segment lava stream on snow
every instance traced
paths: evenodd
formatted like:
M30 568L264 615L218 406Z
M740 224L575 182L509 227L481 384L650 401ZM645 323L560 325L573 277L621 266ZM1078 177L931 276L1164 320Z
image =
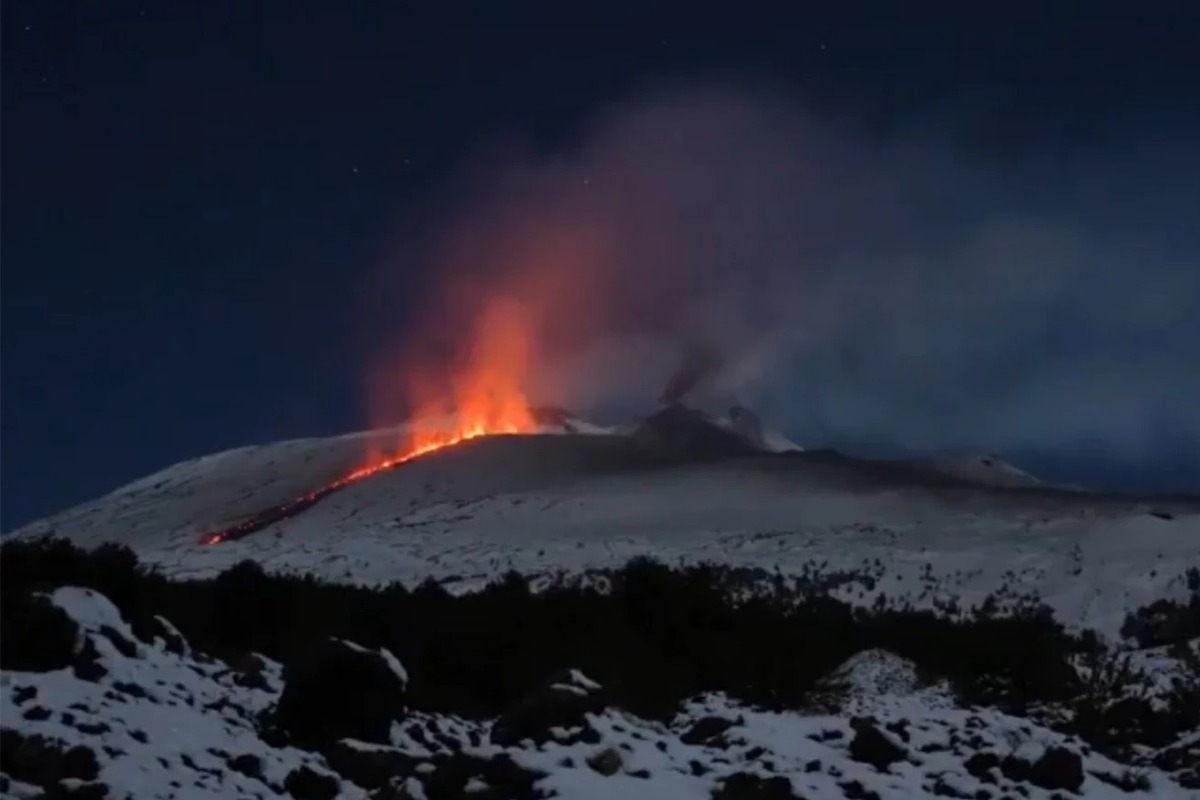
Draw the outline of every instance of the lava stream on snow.
M405 379L405 394L419 410L409 431L407 446L399 455L369 457L367 465L291 500L259 512L234 525L205 534L199 539L201 545L212 545L239 539L303 512L327 496L350 485L433 452L472 439L488 435L533 433L538 427L524 391L531 363L532 330L528 314L522 306L497 300L487 305L476 321L475 334L468 358L449 379L434 383Z
M360 468L314 490L280 504L261 511L234 525L202 535L199 540L200 545L213 545L236 540L261 530L275 523L295 516L311 507L324 498L354 483L409 462L419 457L459 443L489 435L528 433L532 428L532 421L527 427L512 422L493 428L478 427L450 434L429 434L420 437L410 450L403 455L391 458Z

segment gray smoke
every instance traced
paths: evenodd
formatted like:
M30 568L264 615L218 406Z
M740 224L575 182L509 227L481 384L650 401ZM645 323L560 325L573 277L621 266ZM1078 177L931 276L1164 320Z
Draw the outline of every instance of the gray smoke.
M1054 157L1029 153L982 157L931 131L952 130L952 117L881 137L812 113L792 98L766 91L710 87L650 93L598 113L569 148L545 152L508 141L466 168L463 194L423 255L432 281L470 286L477 295L504 290L527 304L541 331L539 371L533 382L540 398L595 412L645 411L691 341L712 341L721 358L692 359L665 394L676 399L696 390L696 401L745 403L800 440L886 442L917 449L1049 449L1087 444L1131 460L1148 457L1163 440L1200 451L1200 169L1198 149L1186 142L1134 141Z

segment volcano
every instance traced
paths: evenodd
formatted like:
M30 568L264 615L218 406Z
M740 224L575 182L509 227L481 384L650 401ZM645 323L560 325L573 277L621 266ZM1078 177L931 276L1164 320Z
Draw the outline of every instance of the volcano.
M54 534L88 546L120 541L169 575L205 577L249 557L271 570L302 571L353 582L445 580L464 592L483 585L509 567L534 575L609 567L640 554L684 562L714 561L759 569L804 572L816 560L846 570L878 563L879 579L844 591L864 604L883 594L931 607L947 595L921 589L923 577L953 579L955 600L978 601L998 588L1035 593L1073 623L1114 631L1129 608L1184 591L1175 574L1178 564L1200 562L1200 499L1126 496L1053 488L994 459L875 461L794 446L740 409L725 417L675 404L630 425L608 427L587 422L563 409L540 409L525 433L480 436L362 467L363 453L385 452L419 435L436 441L437 424L425 423L328 438L288 441L234 450L181 463L12 533L18 539Z
M624 426L600 426L559 407L530 407L520 429L463 435L461 417L423 418L400 427L242 448L183 462L4 537L3 768L0 796L38 796L39 789L165 797L199 773L196 796L371 798L457 796L592 798L597 796L672 797L878 797L977 796L995 786L1016 797L1192 797L1200 730L1188 664L1200 657L1194 615L1200 596L1200 499L1122 496L1055 488L994 457L877 461L793 445L744 406L719 415L674 402ZM604 687L579 669L554 673L532 687L523 669L588 657L616 669L615 691L650 680L669 698L682 685L714 690L678 704L668 725L617 706ZM948 662L974 665L999 653L985 686L1052 687L1059 704L1014 709L917 677ZM799 710L768 693L769 708L738 699L746 687L785 691L797 678L775 660L807 669L831 646L850 656L807 690ZM87 556L37 544L44 536L80 545L123 544L159 575L148 577L102 548ZM776 633L758 627L781 596L805 609ZM751 682L727 688L707 671L764 664ZM1112 643L1116 661L1099 663L1073 651L1086 641ZM887 637L921 663L855 642ZM562 604L612 610L581 626ZM343 639L342 630L385 638L396 651ZM146 601L166 596L186 635ZM1097 735L1073 714L1103 708ZM120 590L113 598L65 581L95 581ZM477 704L516 691L528 693L495 710ZM1032 666L1013 679L1010 671L1047 657L1063 675ZM958 639L924 647L936 624ZM1119 750L1109 740L1114 726L1139 749ZM648 619L627 638L592 641ZM313 618L334 638L304 638ZM288 645L278 660L244 652ZM638 660L658 636L658 662ZM549 626L531 630L521 607ZM199 650L232 642L233 652Z

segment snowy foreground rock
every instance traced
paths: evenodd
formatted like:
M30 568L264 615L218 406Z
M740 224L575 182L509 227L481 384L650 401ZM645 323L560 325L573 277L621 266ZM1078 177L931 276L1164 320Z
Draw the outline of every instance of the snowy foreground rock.
M983 800L1007 798L1200 798L1187 762L1199 752L1200 732L1176 745L1175 775L1153 765L1160 754L1146 749L1139 763L1117 763L1073 737L992 709L960 707L946 687L921 681L912 665L882 651L861 652L829 677L824 696L809 713L759 711L714 694L692 699L670 722L643 720L608 704L605 689L575 669L554 675L497 719L480 721L407 710L408 673L393 655L332 638L285 667L254 655L229 664L195 652L167 620L157 619L154 632L134 631L109 600L94 591L67 586L34 597L18 623L39 626L38 651L19 654L25 669L3 672L0 711L3 797L150 798L459 798L674 798L856 800L937 796Z

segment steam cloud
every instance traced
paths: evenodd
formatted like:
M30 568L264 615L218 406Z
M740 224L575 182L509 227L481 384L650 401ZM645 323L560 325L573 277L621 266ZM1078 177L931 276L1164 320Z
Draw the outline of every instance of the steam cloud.
M714 342L720 358L697 361L700 372L720 366L703 385L673 387L668 396L698 389L697 402L748 404L801 442L886 442L913 449L1049 450L1087 445L1136 462L1164 444L1200 453L1200 156L1182 142L1124 143L1072 154L981 157L955 145L946 125L880 136L808 111L795 100L766 91L712 87L649 93L602 112L580 131L573 146L544 153L515 141L502 141L470 163L439 206L431 234L396 257L425 266L423 285L404 287L408 301L383 293L394 303L437 297L406 331L406 351L454 357L481 302L498 295L521 303L537 336L530 391L535 399L613 416L649 410L665 380L696 341ZM379 362L387 375L407 369L391 351ZM392 403L377 381L373 397Z

